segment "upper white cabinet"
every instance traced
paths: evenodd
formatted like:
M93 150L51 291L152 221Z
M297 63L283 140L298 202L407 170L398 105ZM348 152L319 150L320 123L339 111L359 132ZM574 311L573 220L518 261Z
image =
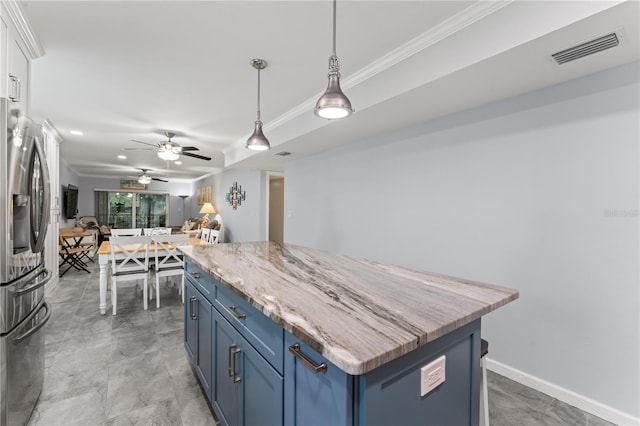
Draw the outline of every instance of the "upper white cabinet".
M14 1L1 1L0 7L0 97L7 98L17 107L28 114L29 110L31 67L31 61L43 55L43 51L36 39L27 20L19 4Z

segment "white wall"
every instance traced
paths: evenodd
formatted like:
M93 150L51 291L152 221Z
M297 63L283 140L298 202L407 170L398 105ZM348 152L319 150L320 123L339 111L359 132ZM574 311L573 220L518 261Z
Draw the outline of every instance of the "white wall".
M265 239L266 231L266 225L265 184L266 175L265 171L251 170L229 169L223 172L195 182L194 187L194 192L200 187L207 185L213 185L213 206L221 216L224 228L224 242L237 242L260 241ZM245 201L234 210L226 201L225 196L235 181L241 186L246 195ZM190 206L193 216L203 216L198 213L201 206L197 205L196 197L192 197Z
M639 192L639 67L637 63L441 119L417 127L286 164L285 211L285 241L351 255L517 288L521 298L483 318L483 334L490 342L490 358L638 418L640 363L638 196Z

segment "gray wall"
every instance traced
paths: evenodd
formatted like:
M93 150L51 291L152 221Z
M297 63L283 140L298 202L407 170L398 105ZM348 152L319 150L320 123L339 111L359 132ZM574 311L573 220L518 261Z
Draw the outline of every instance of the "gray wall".
M194 194L199 187L207 185L213 185L213 205L222 218L224 230L224 242L265 241L266 229L266 216L265 195L266 175L265 171L229 169L221 173L194 182ZM234 211L224 197L234 182L241 186L246 195L246 199ZM195 196L190 198L192 215L197 217L204 216L198 213L201 206L197 205L197 200Z
M59 227L74 227L77 219L66 219L66 206L64 193L68 185L71 184L79 187L80 178L76 173L69 169L65 161L60 158L59 161L59 182L60 186L59 190L61 213ZM82 197L79 192L79 201L78 208L81 213L82 209L81 204ZM80 215L76 216L77 217L82 216Z
M169 183L153 181L148 186L148 190L168 192L170 196L168 214L168 226L179 226L183 224L183 202L179 195L188 195L194 192L192 183L167 182ZM91 177L79 177L79 216L95 216L95 210L94 189L109 189L115 191L127 192L120 189L120 179L99 178ZM188 209L189 203L189 199L185 199L185 208Z
M638 218L639 196L639 65L634 64L534 92L372 140L362 141L327 153L287 163L285 173L285 241L346 254L517 288L521 299L483 318L483 335L490 340L490 358L634 416L639 417L639 257Z

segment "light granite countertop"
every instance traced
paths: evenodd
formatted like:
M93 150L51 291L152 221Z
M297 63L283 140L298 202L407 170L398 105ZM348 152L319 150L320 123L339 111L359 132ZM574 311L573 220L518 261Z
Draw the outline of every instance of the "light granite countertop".
M286 330L312 347L342 370L353 375L364 374L478 318L519 297L517 290L436 274L416 271L396 266L334 254L314 249L288 244L281 245L273 242L250 242L197 246L184 246L179 249L188 257Z

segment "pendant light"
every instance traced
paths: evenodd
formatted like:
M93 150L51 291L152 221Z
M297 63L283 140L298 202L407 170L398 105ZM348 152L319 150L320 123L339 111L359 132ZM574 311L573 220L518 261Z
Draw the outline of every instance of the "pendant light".
M338 119L350 116L354 112L349 100L340 88L340 82L339 61L336 52L336 0L333 0L333 47L332 54L329 59L328 87L323 95L317 101L314 112L318 117L329 119Z
M248 139L246 143L246 148L261 151L270 149L270 144L269 142L263 133L262 128L262 124L260 114L260 71L266 68L267 62L262 59L251 59L251 65L258 70L258 80L257 103L257 119L255 122L255 128L253 134Z

